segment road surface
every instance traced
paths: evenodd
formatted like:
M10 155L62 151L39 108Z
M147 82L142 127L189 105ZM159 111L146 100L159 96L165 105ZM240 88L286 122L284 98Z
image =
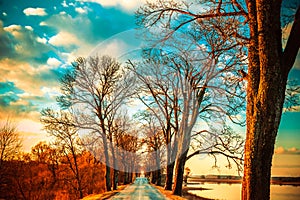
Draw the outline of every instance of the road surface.
M138 178L137 177L133 185L128 186L123 190L119 193L109 199L118 200L159 200L168 199L162 195L157 189L151 186L148 182L147 178L141 177Z

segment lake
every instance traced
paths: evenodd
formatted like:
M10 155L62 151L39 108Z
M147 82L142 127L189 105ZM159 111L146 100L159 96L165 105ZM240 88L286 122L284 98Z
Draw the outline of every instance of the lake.
M241 192L241 184L223 184L207 183L203 183L205 184L193 185L189 185L192 187L201 187L209 189L210 190L190 190L189 192L200 196L203 197L222 200L240 200ZM283 186L277 185L271 185L271 190L270 199L273 200L299 200L300 198L300 187L281 185Z

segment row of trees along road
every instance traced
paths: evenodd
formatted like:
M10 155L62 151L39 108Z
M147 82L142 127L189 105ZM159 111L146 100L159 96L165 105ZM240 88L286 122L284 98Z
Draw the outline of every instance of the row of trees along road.
M182 191L183 173L186 160L201 153L205 153L213 155L220 154L230 158L239 166L241 161L243 140L229 128L225 126L226 116L232 116L238 114L244 105L242 87L243 83L236 80L231 72L237 60L232 57L231 62L224 63L221 70L217 69L216 59L224 59L221 55L209 60L204 51L195 51L193 55L187 50L181 49L173 50L173 54L165 55L163 51L150 50L144 52L141 62L134 63L130 61L124 67L110 56L99 56L86 58L78 58L70 70L61 80L61 88L63 95L56 98L61 110L57 111L50 109L43 110L41 120L48 133L57 139L56 143L65 146L67 157L75 163L69 166L76 178L76 188L78 188L79 196L83 196L81 178L76 163L77 155L75 147L79 144L92 152L96 158L104 154L104 162L106 166L105 179L107 191L117 188L119 171L121 168L130 183L132 179L132 172L141 171L141 157L136 152L143 149L145 144L151 160L155 161L155 168L152 181L160 186L162 169L167 168L166 188L172 189L173 173L175 165L175 187ZM147 106L147 110L140 114L141 123L142 132L146 135L145 139L139 140L139 133L134 129L133 125L124 112L124 105L131 99L136 98ZM219 119L219 122L214 121L214 130L208 123L207 127L199 127L203 130L196 131L195 124L202 122L210 122L212 118ZM194 149L188 156L190 144ZM227 73L227 77L223 76L222 72ZM149 167L145 162L145 168ZM149 172L154 168L150 167ZM237 123L242 123L233 119Z
M199 1L158 1L154 3L149 2L142 6L137 13L139 25L147 31L155 34L159 28L159 33L156 38L159 44L167 42L175 34L179 32L188 35L199 35L199 44L203 44L207 47L210 60L218 61L218 54L227 54L234 53L238 49L242 49L247 57L247 73L242 68L236 67L236 71L240 70L242 76L247 83L247 106L246 110L247 124L244 164L244 171L242 193L242 199L269 199L270 189L270 180L272 157L274 150L274 145L281 117L284 100L288 75L295 61L300 44L299 36L300 32L300 16L299 1L289 0L282 1L274 0L227 0L213 1L209 0ZM185 136L190 136L189 131L194 118L183 118L178 128L178 137L183 143L179 142L178 151L182 151L182 144L190 144ZM282 28L287 25L292 26L287 41L282 45ZM195 91L199 98L206 89L206 85L210 79L201 77L202 87ZM176 173L182 170L185 152L181 152L182 157L176 160ZM173 190L173 194L181 194L181 186L177 186L176 180ZM194 108L198 108L201 101L194 104ZM199 110L193 110L194 114L199 114ZM190 92L184 95L195 95ZM186 79L193 83L194 79ZM183 114L188 110L182 110ZM182 134L184 129L186 134ZM152 34L149 38L153 39ZM185 76L189 77L190 73Z
M128 61L129 68L135 73L139 80L138 87L139 93L138 97L149 110L148 116L154 115L157 119L156 126L160 127L160 132L163 136L166 153L167 172L165 189L171 190L172 185L174 166L175 168L174 193L181 195L183 180L184 167L187 160L192 157L201 153L214 154L220 154L230 158L239 166L242 154L243 140L225 125L227 115L236 123L244 123L233 117L242 111L244 103L243 90L240 88L244 85L234 77L236 64L238 66L238 54L225 55L230 61L226 63L223 60L225 56L220 53L214 56L214 58L209 58L206 49L199 49L199 46L195 42L198 36L194 36L183 41L183 37L176 41L175 36L170 43L164 43L164 46L160 46L160 51L157 48L144 51L144 61L135 63ZM189 49L179 48L181 43L188 43ZM168 53L162 50L164 48L169 50L173 53ZM229 133L232 137L232 140L227 140ZM189 149L192 141L193 149ZM143 120L148 115L143 114ZM222 66L217 64L223 62Z

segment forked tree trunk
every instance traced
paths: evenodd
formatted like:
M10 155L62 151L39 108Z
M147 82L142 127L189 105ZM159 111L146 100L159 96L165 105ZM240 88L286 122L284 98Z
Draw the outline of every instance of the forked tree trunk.
M290 47L288 43L284 53L282 52L280 18L280 14L281 2L277 0L248 0L247 5L249 14L250 36L251 36L249 48L249 58L247 98L247 128L245 150L244 177L243 176L242 197L243 200L266 200L270 198L270 183L272 158L274 151L274 145L280 122L285 95L285 91L288 74L293 64L299 48L299 41L295 41L294 49L291 52L293 61L288 64L286 58L286 52ZM299 35L299 20L293 24L298 26L296 31ZM299 8L296 16L299 18ZM290 39L293 34L292 28Z

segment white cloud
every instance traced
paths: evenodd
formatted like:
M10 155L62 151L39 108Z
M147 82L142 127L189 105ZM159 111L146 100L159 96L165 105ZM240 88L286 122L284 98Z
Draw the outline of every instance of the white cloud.
M87 13L87 9L84 9L80 7L76 7L75 10L77 12L81 14Z
M5 31L12 32L17 30L17 31L21 30L21 26L19 25L12 24L12 25L5 27L4 28Z
M23 10L23 13L27 16L33 15L38 16L43 16L47 15L46 10L45 12L45 8L27 8Z
M99 4L105 7L115 7L119 6L124 9L130 11L137 9L137 8L142 5L147 1L145 0L78 0L76 1L90 2L94 2Z
M39 25L42 26L46 26L48 24L46 22L42 21L42 23L41 21Z
M33 31L33 28L30 26L25 26L26 29L32 31Z
M74 52L69 53L63 52L60 54L60 57L67 63L69 63L74 62L74 61L78 56L75 55Z
M14 37L19 39L21 38L23 34L22 33L22 26L13 24L12 25L2 28L7 32L11 33ZM16 46L15 48L17 48Z
M60 4L64 7L68 7L67 2L66 4L66 0L64 0L62 4Z
M76 44L75 45L80 43L78 39L75 35L68 32L62 31L60 32L56 35L52 37L49 39L49 43L55 46L68 46L72 45Z
M2 12L3 16L7 16L7 13L3 12L3 14Z
M41 43L46 44L47 43L47 39L45 38L43 38L37 37L37 41Z
M48 65L57 67L58 66L61 64L61 61L57 60L59 59L53 58L49 58L47 61L47 63Z
M62 93L60 93L60 88L58 87L45 87L45 86L41 88L41 90L43 93L45 95L55 97L53 96L58 96Z
M20 32L22 29L23 28L19 25L16 25L14 24L3 28L6 32L10 32L13 36L18 37L20 36Z

